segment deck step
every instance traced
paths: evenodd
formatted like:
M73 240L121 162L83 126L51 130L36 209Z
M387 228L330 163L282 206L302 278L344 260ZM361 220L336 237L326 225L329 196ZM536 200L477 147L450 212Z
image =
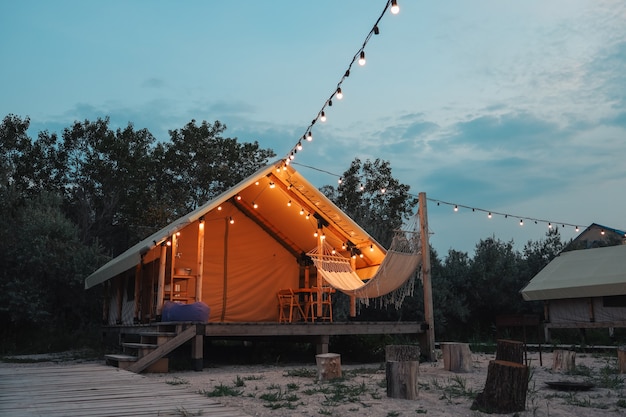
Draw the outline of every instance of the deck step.
M130 365L138 360L138 357L130 355L120 354L106 354L105 357L105 362L109 365L117 367L121 369L127 369Z
M155 349L159 346L156 344L141 343L129 342L125 342L121 344L123 347L135 349Z
M137 333L141 336L152 337L174 337L178 334L175 332L153 331L150 331L148 332L143 332Z

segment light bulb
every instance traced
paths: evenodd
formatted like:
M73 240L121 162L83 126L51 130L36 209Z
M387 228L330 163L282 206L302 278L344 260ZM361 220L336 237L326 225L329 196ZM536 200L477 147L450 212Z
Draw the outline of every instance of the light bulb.
M360 52L360 58L359 56L358 62L360 66L364 66L366 62L364 50Z
M334 256L336 253L336 251L334 247L333 247L331 252Z
M457 212L458 210L458 205L455 205L454 207L454 211Z
M397 5L397 0L392 0L391 2L391 6L390 10L392 14L398 14L400 9L399 8L398 3Z
M577 225L575 228L576 233L577 232L579 232L579 228Z
M361 190L359 191L364 191L364 186L361 182L359 189Z
M275 188L275 184L274 182L270 182L269 184L269 188L271 189Z
M307 135L306 140L310 142L311 141L313 140L312 133L310 130Z
M321 112L320 120L323 122L325 122L327 119L324 111Z
M299 213L300 215L304 215L304 211L301 207L301 209Z
M239 202L242 198L240 195L237 195L236 198Z
M325 235L323 232L320 238L323 240L327 237Z
M222 206L218 206L217 210L220 211L222 210Z
M318 233L316 232L314 232L314 237L318 237Z
M520 219L520 226L523 226L523 219Z
M490 211L488 214L488 218L491 219L492 218L492 214Z
M373 253L374 249L372 243L370 246L370 251L372 251Z
M360 258L363 258L364 256L361 252L359 255Z
M301 142L299 141L297 145L297 149L299 150L302 150L303 147Z
M306 219L309 219L310 217L310 213L307 213L306 215Z
M290 199L287 204L287 205L289 208L292 204Z
M336 98L339 100L341 100L343 98L343 94L341 88L339 88L341 87L337 88L336 94Z
M253 208L257 209L258 208L258 204L254 202L253 203Z
M551 229L552 227L551 223L548 223L548 228Z
M229 219L229 223L232 224L236 223L235 222L233 218L234 217L230 217Z
M341 177L339 177L338 182L338 184L342 184L343 180L343 178Z

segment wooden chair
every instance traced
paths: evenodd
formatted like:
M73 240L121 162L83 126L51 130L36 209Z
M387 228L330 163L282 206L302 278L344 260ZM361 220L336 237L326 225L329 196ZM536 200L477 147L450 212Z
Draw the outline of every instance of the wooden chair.
M310 313L311 321L315 321L316 318L323 321L327 321L332 322L332 295L335 291L335 289L331 287L322 287L320 292L316 292L311 293L316 297L311 297L309 302L306 307L307 317ZM321 315L316 317L317 303L317 296L321 297ZM317 289L317 286L312 288Z
M305 316L303 311L301 307L297 296L292 289L280 289L277 294L279 309L279 323L292 323L296 319ZM301 316L297 316L298 313Z

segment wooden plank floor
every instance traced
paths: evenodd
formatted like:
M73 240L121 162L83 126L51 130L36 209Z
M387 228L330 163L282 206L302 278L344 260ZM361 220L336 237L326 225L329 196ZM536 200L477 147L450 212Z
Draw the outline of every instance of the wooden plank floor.
M81 364L77 365L40 365L36 366L0 367L0 417L16 417L43 416L47 417L74 416L88 417L149 416L175 416L198 415L213 417L250 417L241 411L221 405L212 399L190 390L183 385L171 385L130 372L101 364Z

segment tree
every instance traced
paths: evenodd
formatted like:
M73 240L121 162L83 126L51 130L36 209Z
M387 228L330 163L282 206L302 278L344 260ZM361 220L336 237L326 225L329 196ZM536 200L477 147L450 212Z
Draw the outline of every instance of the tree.
M379 242L385 247L389 247L392 239L394 230L401 228L404 222L413 215L418 199L409 195L410 186L402 184L392 176L390 162L377 159L373 162L367 159L364 163L355 157L348 170L344 172L339 185L335 188L329 185L322 187L321 191L349 216L359 224Z
M75 122L71 128L66 128L63 133L63 142L60 149L60 158L66 168L64 172L65 198L66 210L71 219L79 226L83 243L99 241L115 255L152 231L153 224L145 225L144 208L160 204L159 196L154 193L153 173L158 169L151 156L152 145L156 141L147 129L136 131L130 123L125 129L119 129L115 132L109 128L109 118L93 121Z
M165 163L162 168L169 179L165 182L172 185L171 198L179 204L181 215L185 214L235 185L268 163L268 159L276 155L271 149L261 149L258 142L250 143L238 143L237 138L226 138L221 136L226 129L225 125L218 121L211 124L205 121L199 125L193 120L181 129L169 131L171 143L165 144L161 152Z
M84 277L94 270L103 260L97 245L85 246L78 237L78 230L62 213L60 196L44 192L38 196L20 202L3 200L0 222L0 263L3 267L0 271L0 315L3 325L0 331L1 350L66 348L76 341L77 334L98 322L99 308L95 294L84 292ZM6 207L19 207L19 209L6 211Z

